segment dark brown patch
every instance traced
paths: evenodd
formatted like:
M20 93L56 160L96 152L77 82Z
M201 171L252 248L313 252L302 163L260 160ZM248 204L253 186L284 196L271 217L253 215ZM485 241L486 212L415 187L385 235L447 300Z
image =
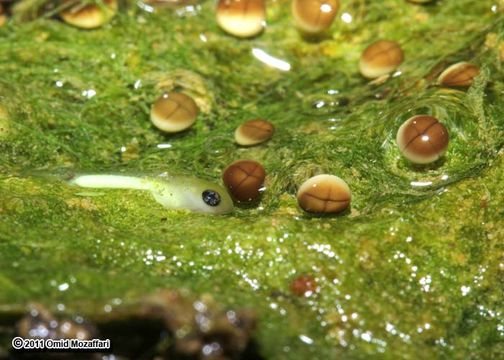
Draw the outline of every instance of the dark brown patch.
M290 288L293 294L297 296L306 296L312 293L315 293L317 289L317 285L316 281L312 276L308 275L301 275L292 280Z

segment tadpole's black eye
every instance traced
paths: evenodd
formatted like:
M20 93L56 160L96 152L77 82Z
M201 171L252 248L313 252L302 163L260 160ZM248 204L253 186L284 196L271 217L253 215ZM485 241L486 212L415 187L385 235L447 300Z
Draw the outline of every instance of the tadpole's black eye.
M211 190L204 190L202 194L202 198L205 203L210 206L214 207L220 204L221 198L218 192Z

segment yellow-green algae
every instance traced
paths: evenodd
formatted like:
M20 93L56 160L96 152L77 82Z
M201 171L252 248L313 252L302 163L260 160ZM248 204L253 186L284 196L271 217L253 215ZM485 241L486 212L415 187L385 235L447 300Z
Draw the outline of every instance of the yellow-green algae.
M131 4L101 30L81 31L32 9L45 1L26 2L15 9L14 19L0 29L0 105L5 109L2 123L9 131L0 138L0 299L3 324L12 310L34 301L97 319L118 299L130 304L158 288L188 288L197 293L210 292L225 306L257 308L260 323L256 336L264 357L274 359L374 359L494 359L503 355L504 325L502 303L504 260L504 87L502 62L504 58L504 3L500 0L444 0L425 7L398 0L370 1L343 1L340 12L352 15L350 24L338 17L328 37L319 42L304 42L293 26L287 1L268 2L268 27L262 36L245 42L221 33L213 18L213 2L205 2L194 12L168 9L147 13ZM268 174L267 189L259 207L220 217L165 210L142 192L113 191L79 194L58 177L68 171L85 170L147 174L167 172L219 181L221 171L234 160L247 157L262 162ZM428 168L415 168L401 158L393 140L400 123L418 112L436 115L450 130L451 143L445 159ZM307 177L319 173L333 173L348 181L353 193L352 210L342 216L318 218L305 216L296 206L295 190ZM162 89L181 89L194 96L203 112L192 130L180 135L166 136L152 128L148 118L149 106ZM407 57L398 74L382 85L368 85L358 72L358 59L365 46L379 37L399 41ZM435 87L435 70L458 61L471 61L481 66L482 73L468 93ZM233 143L232 132L242 121L258 117L268 118L279 129L268 145L240 150ZM307 273L316 276L321 291L306 300L289 295L289 283L296 275ZM255 47L290 63L292 71L284 72L267 67L251 55Z

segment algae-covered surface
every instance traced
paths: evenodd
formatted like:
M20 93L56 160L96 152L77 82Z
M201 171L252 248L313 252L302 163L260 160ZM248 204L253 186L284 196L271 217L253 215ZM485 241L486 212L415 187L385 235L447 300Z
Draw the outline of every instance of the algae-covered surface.
M111 22L94 31L76 29L49 15L35 17L23 7L0 31L0 317L5 319L34 301L54 311L82 315L94 322L160 288L187 289L195 295L210 294L224 307L255 309L258 323L254 336L264 359L498 359L504 355L503 287L504 193L504 2L497 0L441 0L425 7L398 0L345 0L327 37L317 41L305 41L294 28L288 0L268 1L267 31L252 40L240 40L225 34L216 26L213 1L147 12L132 3L124 4ZM64 179L71 172L187 175L219 183L223 169L236 159L261 161L267 173L264 195L257 206L239 207L230 215L217 216L165 209L147 193L131 190L85 190L70 186ZM450 131L450 146L444 158L429 167L415 167L402 158L394 140L397 128L408 118L421 112L437 116ZM353 195L351 209L338 216L317 217L305 215L296 203L296 189L310 176L322 173L336 174L348 182ZM149 121L149 107L163 90L179 89L194 97L202 111L193 129L171 137L156 130ZM406 59L394 75L382 84L371 84L358 74L359 55L368 44L382 37L400 42ZM268 118L277 128L272 140L255 148L238 148L232 140L235 127L251 118ZM481 73L467 92L437 87L436 76L447 64L468 60L480 66ZM290 292L290 281L304 273L316 278L319 290L309 297L297 297ZM257 60L262 51L282 61L277 69ZM8 348L11 339L4 335L2 347Z

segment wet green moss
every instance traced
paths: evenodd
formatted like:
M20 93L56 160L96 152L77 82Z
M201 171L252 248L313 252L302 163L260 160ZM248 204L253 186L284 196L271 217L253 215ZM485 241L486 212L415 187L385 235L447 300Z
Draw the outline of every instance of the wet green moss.
M255 40L244 41L225 36L213 21L210 1L204 3L198 15L178 16L169 8L152 15L130 6L101 30L80 31L47 16L28 23L20 21L32 15L17 7L17 20L0 29L0 103L6 114L0 118L0 159L0 303L7 308L37 301L96 318L117 298L129 304L159 287L188 288L197 293L211 292L222 304L257 308L259 316L258 340L266 358L346 358L495 358L502 350L502 266L504 157L503 4L496 2L496 14L490 10L495 1L439 1L433 6L418 6L399 1L344 1L341 9L354 17L349 25L338 19L326 40L305 43L295 31L285 1L270 5L268 30ZM268 175L265 193L259 208L239 209L231 216L216 217L165 210L146 194L132 191L112 190L82 192L61 180L70 171L107 171L139 174L169 172L219 181L221 170L238 158L252 158L264 164ZM451 145L445 158L432 166L418 169L401 159L393 138L402 121L420 112L436 115L450 129ZM296 207L295 190L307 177L322 172L336 174L347 181L353 192L352 210L342 216L318 218L307 216ZM180 135L165 136L150 125L148 114L150 105L162 90L178 88L191 94L203 110L194 128ZM400 41L407 55L400 74L379 85L369 85L358 75L357 62L363 48L378 37ZM468 93L436 88L431 69L464 59L479 64L483 72ZM263 146L244 149L234 146L232 133L239 123L260 116L273 122L278 130L272 140ZM321 290L309 299L294 298L289 292L289 283L297 274L314 274ZM293 71L283 72L265 66L251 55L252 48L259 48L290 63ZM314 340L311 346L300 340L300 334ZM171 148L159 149L157 144L170 144Z

